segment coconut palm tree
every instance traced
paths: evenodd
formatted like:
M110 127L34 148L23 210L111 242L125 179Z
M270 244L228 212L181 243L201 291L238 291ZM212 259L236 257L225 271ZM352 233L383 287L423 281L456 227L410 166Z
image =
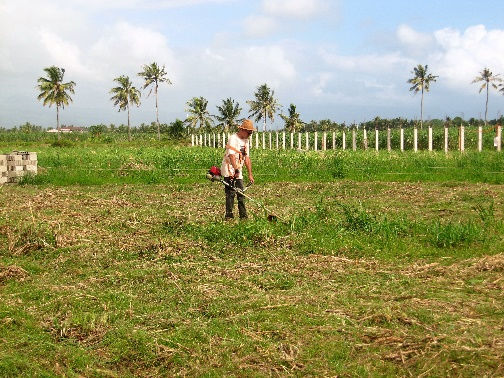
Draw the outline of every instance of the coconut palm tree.
M300 129L300 128L304 122L300 120L300 114L296 112L296 107L295 105L291 103L288 109L289 116L288 114L288 116L281 114L280 113L280 117L284 120L285 124L285 129L286 129L290 132L295 132Z
M420 64L410 73L414 74L414 77L408 80L407 83L414 84L410 87L410 91L414 91L416 95L416 93L421 91L421 128L423 128L423 107L424 91L427 92L429 91L431 82L436 82L436 80L439 76L432 75L427 73L428 69L428 65L423 66Z
M168 84L173 84L168 77L166 77L167 74L165 70L165 65L161 69L156 62L151 63L153 64L143 66L143 71L137 74L144 78L144 82L143 89L145 89L152 85L153 85L147 96L148 98L154 89L155 98L156 114L157 131L158 135L158 140L160 140L160 127L158 113L158 90L159 84L165 82Z
M479 93L486 88L486 98L485 115L484 124L486 127L487 123L488 100L489 96L489 88L491 85L494 89L498 89L496 82L502 82L502 80L499 76L499 74L494 75L488 68L485 68L481 71L480 75L475 78L471 83L483 82L479 90Z
M48 78L41 77L37 80L38 84L37 88L42 92L38 96L38 100L43 100L43 106L49 104L49 108L54 104L56 105L57 113L57 121L58 139L61 138L60 132L59 113L60 106L64 110L64 106L73 101L68 93L75 94L74 88L77 84L72 81L65 83L63 81L65 70L64 68L59 68L55 66L44 68Z
M132 84L129 77L124 75L123 75L112 80L120 85L115 87L110 90L110 94L114 94L113 95L110 100L114 101L114 105L119 107L119 112L123 110L127 110L128 118L128 140L131 141L130 114L130 105L135 105L138 107L140 104L140 91L135 87Z
M210 114L207 109L208 101L203 97L195 97L186 103L187 107L185 110L188 114L188 115L185 121L192 129L195 129L198 124L200 129L206 128L207 129L211 128L213 124L212 116Z
M215 115L215 118L220 122L219 126L222 126L224 132L228 132L240 121L239 117L241 113L242 109L239 105L239 103L230 98L223 100L222 106L217 106L218 112L219 110L220 115Z
M246 102L250 107L249 115L255 117L255 122L263 120L263 131L266 131L266 121L268 117L273 123L275 113L279 110L281 106L278 102L274 97L274 92L266 85L268 84L263 84L257 88L255 95L255 100L250 100Z

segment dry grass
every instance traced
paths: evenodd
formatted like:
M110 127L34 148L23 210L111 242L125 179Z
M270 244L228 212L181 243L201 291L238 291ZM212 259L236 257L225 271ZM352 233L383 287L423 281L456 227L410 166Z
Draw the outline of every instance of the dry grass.
M358 234L356 239L343 239L340 249L323 253L299 253L305 230L277 233L274 223L256 244L216 243L197 234L221 222L223 194L220 187L205 185L186 186L124 186L53 188L10 186L3 189L0 205L4 210L0 225L0 297L4 303L0 309L0 328L13 338L0 343L0 351L10 358L0 359L0 368L23 365L12 356L23 353L32 373L99 375L303 375L502 376L504 372L504 294L502 234L487 245L474 244L445 250L428 247L424 258L398 256L405 248L399 239L381 252L356 255L356 251L382 248L371 235ZM327 202L360 203L375 213L400 214L406 212L410 218L428 221L439 219L455 220L478 216L474 205L482 199L494 201L496 219L502 217L504 193L501 187L489 185L458 185L451 187L440 184L358 183L345 181L328 184L271 184L255 187L249 191L286 218L316 210L321 197ZM31 333L52 347L42 351L25 337ZM255 226L254 221L242 224L237 221L235 227Z

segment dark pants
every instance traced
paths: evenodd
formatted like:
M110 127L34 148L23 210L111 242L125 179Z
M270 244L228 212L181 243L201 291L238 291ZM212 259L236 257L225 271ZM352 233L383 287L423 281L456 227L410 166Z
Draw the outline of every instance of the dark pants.
M238 205L239 215L241 219L247 218L247 213L245 205L245 198L242 194L238 193L227 185L225 185L226 203L226 211L225 218L234 218L233 211L235 194L238 200ZM236 179L232 180L228 177L225 177L223 180L231 186L242 190L244 189L243 184L243 179Z

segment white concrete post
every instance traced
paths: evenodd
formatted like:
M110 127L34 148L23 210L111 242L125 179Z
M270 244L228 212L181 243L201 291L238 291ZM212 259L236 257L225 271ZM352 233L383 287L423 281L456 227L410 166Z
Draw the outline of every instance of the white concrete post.
M307 131L305 134L305 139L306 149L308 152L309 148L309 134Z
M266 142L265 140L266 136L266 132L263 131L262 134L262 149L264 150L266 147Z
M375 129L375 150L378 151L379 151L379 130L377 129Z
M501 151L502 137L502 129L501 125L497 125L497 134L496 138L497 144L497 151L499 152Z
M356 138L356 130L354 127L352 130L352 147L353 151L356 151L357 147Z
M202 147L203 145L203 136L204 135L200 134L200 139L199 137L200 141L199 145Z
M363 133L363 137L364 149L367 150L368 146L367 131L366 127L365 129L364 127Z
M336 148L336 134L334 131L332 134L332 149L335 150Z
M433 150L433 141L432 128L430 125L428 128L428 150L431 151Z
M400 151L404 151L404 130L401 125L400 130Z
M391 150L391 131L390 127L387 127L387 149L389 153Z
M326 151L327 134L326 132L325 132L323 132L322 145L322 150L325 151Z
M342 149L345 150L346 148L346 132L343 128L342 135Z
M276 148L278 151L279 147L279 134L277 130L276 135Z
M301 150L301 142L302 136L300 132L298 132L298 149Z
M418 130L416 126L414 128L414 152L417 152L418 150Z
M206 147L207 145L207 133L204 133L204 142L203 146Z
M271 132L272 131L268 132L269 148L271 151L272 147L272 136Z
M481 152L482 150L482 126L478 126L478 151Z
M294 147L294 134L292 131L290 134L290 148L293 149Z
M220 134L221 133L217 134L217 146L220 147L221 145L221 138Z
M286 148L286 135L285 131L283 131L282 136L282 142L283 150L287 149Z
M465 130L463 125L460 125L460 151L463 152L465 151Z
M191 134L191 146L194 147L194 134Z
M255 145L256 149L259 149L259 132L256 132L256 141Z
M317 151L318 149L318 133L319 132L315 131L314 136L314 150Z
M444 131L444 149L445 153L448 153L449 147L449 131L448 127L445 126Z

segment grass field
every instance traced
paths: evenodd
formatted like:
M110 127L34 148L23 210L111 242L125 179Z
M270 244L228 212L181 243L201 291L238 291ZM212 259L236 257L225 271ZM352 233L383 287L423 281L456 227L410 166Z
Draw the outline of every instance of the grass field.
M247 193L265 203L281 220L268 223L262 211L249 203L250 220L223 222L224 191L217 184L203 181L207 167L220 161L221 150L153 146L89 144L58 148L47 145L16 146L5 143L0 153L20 148L39 151L40 174L18 185L3 185L0 193L0 375L139 376L181 375L234 376L302 375L325 376L502 376L504 372L504 216L503 155L494 153L473 154L341 152L315 153L252 151L257 183Z

